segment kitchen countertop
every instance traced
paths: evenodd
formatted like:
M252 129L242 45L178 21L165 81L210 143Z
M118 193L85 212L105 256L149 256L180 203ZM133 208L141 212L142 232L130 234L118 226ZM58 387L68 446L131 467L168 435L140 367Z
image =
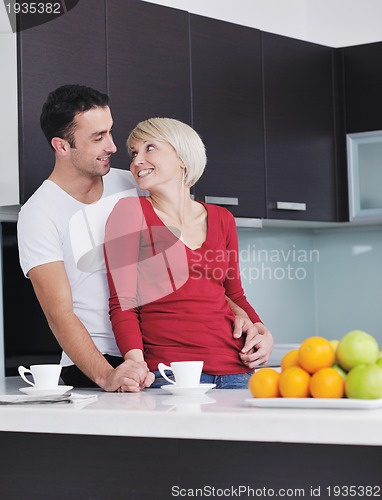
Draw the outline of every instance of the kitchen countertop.
M259 408L251 407L244 401L251 396L248 390L212 390L201 396L190 398L172 395L161 389L147 389L139 394L127 393L109 393L99 390L75 389L76 394L96 394L98 398L89 402L16 405L0 405L0 431L88 435L167 438L202 439L241 441L369 445L382 446L382 409L327 409ZM0 379L0 394L22 394L18 389L26 385L18 376Z

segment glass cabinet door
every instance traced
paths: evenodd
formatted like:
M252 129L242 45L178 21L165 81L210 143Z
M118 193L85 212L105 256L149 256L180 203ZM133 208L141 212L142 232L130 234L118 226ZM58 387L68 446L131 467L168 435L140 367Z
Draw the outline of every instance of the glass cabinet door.
M347 135L348 173L349 195L349 214L350 220L382 220L382 131L356 133Z

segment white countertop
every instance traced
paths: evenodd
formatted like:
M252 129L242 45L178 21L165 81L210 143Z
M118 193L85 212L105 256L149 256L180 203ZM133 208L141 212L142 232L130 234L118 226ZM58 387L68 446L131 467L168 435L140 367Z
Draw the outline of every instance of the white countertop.
M0 406L0 431L143 437L275 442L342 444L367 445L382 445L382 409L359 409L355 410L343 409L327 409L259 408L251 407L244 401L251 396L248 390L211 390L206 395L195 397L191 400L182 396L175 396L167 393L161 389L149 389L137 394L127 393L106 393L100 390L75 389L76 394L97 394L97 399L84 403L54 403L41 405L37 404ZM0 380L0 394L21 394L17 389L25 385L18 376Z

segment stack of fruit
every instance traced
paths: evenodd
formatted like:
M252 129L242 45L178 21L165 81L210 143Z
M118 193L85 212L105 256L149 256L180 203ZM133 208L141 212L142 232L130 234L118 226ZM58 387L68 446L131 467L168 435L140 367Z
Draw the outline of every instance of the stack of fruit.
M346 334L339 340L330 340L317 336L310 337L304 340L298 349L294 349L286 353L282 359L281 366L281 371L271 368L260 368L251 376L248 386L253 396L259 398L283 397L296 398L312 397L317 398L334 398L377 399L382 398L382 353L375 338L362 330L355 330Z

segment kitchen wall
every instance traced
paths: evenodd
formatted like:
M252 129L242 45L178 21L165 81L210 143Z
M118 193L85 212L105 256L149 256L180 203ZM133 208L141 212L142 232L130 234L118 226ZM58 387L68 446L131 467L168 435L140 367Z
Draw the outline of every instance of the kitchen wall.
M3 291L1 286L0 287L0 379L4 376L5 370L5 362L3 352L4 354L4 335L3 312L2 308L3 300ZM2 282L2 229L0 223L0 285Z
M18 204L19 202L18 177L18 125L17 102L17 72L16 49L16 35L11 32L8 18L6 14L4 2L0 2L0 66L2 70L0 82L0 94L2 97L2 111L0 141L0 149L2 158L0 164L0 206Z
M271 329L277 343L298 342L309 335L321 335L328 338L339 338L351 329L362 329L375 336L382 347L382 310L381 306L382 290L382 226L311 230L271 229L251 230L239 229L239 243L243 284L248 299L255 308L266 325Z
M382 25L380 21L382 14L382 5L380 0L367 0L366 4L363 0L324 0L317 2L309 0L234 0L181 0L142 0L184 10L197 14L243 25L278 34L333 47L341 47L374 42L382 40Z
M239 248L240 262L243 285L247 298L257 311L262 320L274 334L276 343L295 343L307 336L316 334L315 314L316 306L314 293L315 287L315 255L312 251L315 245L314 240L314 234L310 231L271 229L263 229L257 230L239 229Z
M335 337L352 329L363 329L374 335L382 347L382 310L381 306L382 292L382 226L376 226L367 228L330 230L319 232L315 238L315 244L320 253L320 264L316 266L315 280L316 290L316 309L318 313L316 319L319 334Z

